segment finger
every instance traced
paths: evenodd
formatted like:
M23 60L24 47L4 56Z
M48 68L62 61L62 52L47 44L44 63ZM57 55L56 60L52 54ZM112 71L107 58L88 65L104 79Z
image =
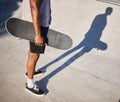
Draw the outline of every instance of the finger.
M35 45L40 46L42 44L38 43L35 43Z
M44 44L42 43L36 43L37 46L44 46Z

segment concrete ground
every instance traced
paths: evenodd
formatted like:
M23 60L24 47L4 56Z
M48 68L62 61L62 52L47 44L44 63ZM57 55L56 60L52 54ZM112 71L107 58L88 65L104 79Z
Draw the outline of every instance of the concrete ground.
M4 26L4 21L9 17L14 16L21 17L21 0L1 0L0 3L0 19L0 72L0 102L119 102L120 98L120 54L119 56L120 48L119 38L120 30L119 28L120 24L120 6L115 5L94 0L70 0L70 2L67 0L52 0L52 23L50 28L66 34L70 36L73 41L73 45L71 49L67 50L59 50L51 47L47 47L45 54L41 56L35 69L41 69L46 70L46 72L35 77L39 85L46 93L46 95L42 97L37 97L29 93L25 89L25 84L26 80L25 76L28 46L28 42L24 40L19 40L13 37L6 32ZM110 16L105 13L106 8L108 8L108 13L112 12ZM111 12L111 8L114 10Z

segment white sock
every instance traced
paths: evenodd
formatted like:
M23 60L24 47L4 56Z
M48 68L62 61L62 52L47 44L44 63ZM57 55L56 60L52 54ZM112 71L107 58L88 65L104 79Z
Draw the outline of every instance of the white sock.
M27 81L27 85L29 88L33 88L34 87L34 83L33 79L29 79L28 77Z

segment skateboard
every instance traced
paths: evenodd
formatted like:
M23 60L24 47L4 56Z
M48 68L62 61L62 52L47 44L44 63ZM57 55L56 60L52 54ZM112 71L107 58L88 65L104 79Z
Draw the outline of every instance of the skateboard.
M10 18L6 21L5 26L5 27L8 33L16 37L23 39L28 40L32 42L34 42L34 37L35 33L34 29L33 24L32 22L21 20L23 19L15 18ZM50 29L48 31L47 38L48 46L63 50L65 50L69 49L72 45L72 40L68 35L60 33L60 32Z

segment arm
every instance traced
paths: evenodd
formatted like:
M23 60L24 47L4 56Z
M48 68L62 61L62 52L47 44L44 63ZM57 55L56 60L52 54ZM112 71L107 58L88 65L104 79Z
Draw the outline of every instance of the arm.
M30 2L31 14L34 27L35 31L35 44L40 46L43 45L44 42L42 41L44 40L41 34L41 31L39 23L40 25L39 21L40 23L40 15L39 6L40 0L29 0Z

